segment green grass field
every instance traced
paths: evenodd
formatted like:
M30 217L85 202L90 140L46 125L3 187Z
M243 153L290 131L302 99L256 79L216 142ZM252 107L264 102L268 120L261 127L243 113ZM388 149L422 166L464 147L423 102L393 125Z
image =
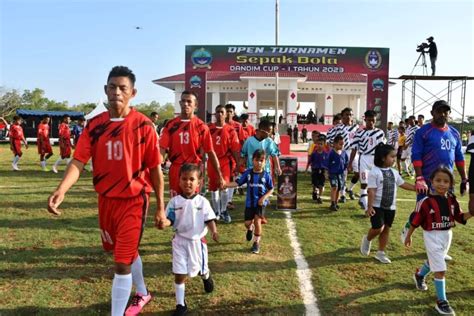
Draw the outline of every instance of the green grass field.
M55 219L46 212L47 197L57 185L62 175L40 172L35 146L28 149L20 163L21 172L11 172L11 154L7 145L0 145L0 292L0 315L108 315L113 262L111 256L102 252L97 221L96 195L92 187L90 173L86 172L68 194L62 206L63 216ZM388 252L393 264L383 265L371 257L362 257L359 252L360 241L370 224L354 201L344 204L338 213L328 211L328 197L322 206L311 203L310 176L300 173L298 187L298 211L293 213L299 240L312 272L312 282L322 315L350 315L395 314L435 315L434 305L435 293L430 274L427 293L415 290L411 275L426 257L420 231L415 232L413 248L406 250L400 241L399 232L414 204L415 193L399 190L397 213ZM219 224L220 242L216 244L209 238L209 263L217 288L212 294L204 294L200 278L191 279L186 286L186 299L191 314L224 314L228 315L259 314L302 315L305 310L300 294L295 264L283 212L268 209L269 224L265 225L261 254L250 254L250 243L245 242L243 222L243 196L236 195L237 208L232 214L232 224ZM140 248L147 285L155 297L144 310L144 314L169 314L175 306L171 260L171 229L160 231L154 229L150 215ZM448 264L447 281L447 296L458 315L474 315L474 221L464 226L460 225L454 229L454 239L450 253L455 259ZM460 198L462 208L467 209L467 197ZM50 166L58 156L50 158ZM150 214L155 210L152 202Z

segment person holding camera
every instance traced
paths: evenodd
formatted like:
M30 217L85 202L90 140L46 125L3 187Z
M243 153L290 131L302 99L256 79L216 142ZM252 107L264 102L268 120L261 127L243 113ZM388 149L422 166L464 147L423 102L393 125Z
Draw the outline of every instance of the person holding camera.
M428 42L429 42L428 47L428 51L430 58L431 67L432 71L432 76L435 76L436 67L436 63L438 52L436 44L434 41L434 40L433 36L429 36L431 37L427 38Z

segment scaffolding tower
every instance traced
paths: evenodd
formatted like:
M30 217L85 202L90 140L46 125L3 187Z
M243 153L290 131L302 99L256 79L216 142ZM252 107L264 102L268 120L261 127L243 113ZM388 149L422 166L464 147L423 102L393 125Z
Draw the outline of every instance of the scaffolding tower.
M402 90L401 117L403 121L410 112L414 115L426 108L431 106L437 100L446 98L451 107L451 110L462 116L461 131L461 136L464 128L466 88L468 80L474 80L474 77L464 76L436 76L414 75L403 75L395 79L402 79ZM447 86L439 92L433 93L423 86L419 81L447 81ZM460 87L460 104L452 104L452 100L453 92L459 89ZM426 99L417 94L417 89L421 89L429 94L431 96ZM407 108L407 94L410 94L411 106Z

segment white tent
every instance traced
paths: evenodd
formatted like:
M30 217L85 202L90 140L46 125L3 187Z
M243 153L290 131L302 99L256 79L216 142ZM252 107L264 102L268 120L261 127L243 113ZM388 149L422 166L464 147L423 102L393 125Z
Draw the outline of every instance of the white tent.
M108 109L107 109L102 101L103 100L99 101L97 105L91 112L84 116L86 120L89 120L98 115L104 112L108 111Z

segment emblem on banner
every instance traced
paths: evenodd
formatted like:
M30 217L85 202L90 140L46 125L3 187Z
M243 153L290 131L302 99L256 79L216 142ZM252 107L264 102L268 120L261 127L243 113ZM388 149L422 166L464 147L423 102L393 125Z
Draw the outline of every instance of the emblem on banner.
M384 91L384 81L382 79L378 78L377 78L372 81L372 91Z
M374 71L380 69L382 64L382 57L379 51L377 50L369 50L365 57L365 63L366 65L369 69Z
M189 83L191 88L201 88L202 79L199 76L195 75L190 78Z
M196 50L192 53L191 58L193 65L193 69L202 68L206 68L211 69L210 63L211 64L213 59L212 55L209 51L204 48L201 48Z

